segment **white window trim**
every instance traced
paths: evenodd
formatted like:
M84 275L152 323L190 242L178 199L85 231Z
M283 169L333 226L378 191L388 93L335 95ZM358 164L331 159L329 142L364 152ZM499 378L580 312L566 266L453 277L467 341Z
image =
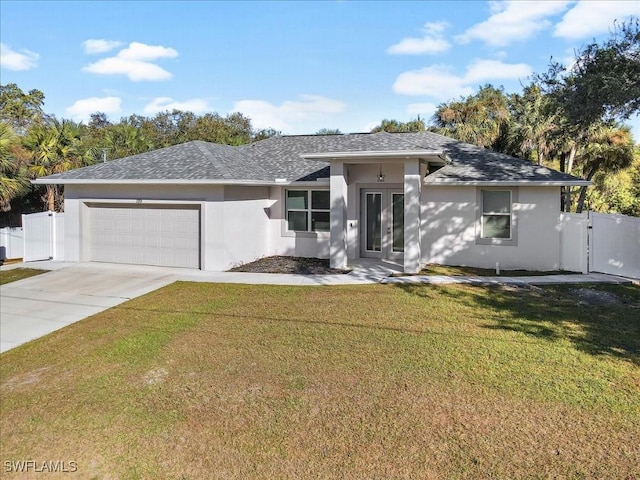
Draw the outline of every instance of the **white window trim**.
M516 205L518 202L518 187L478 187L476 190L476 244L483 245L517 246L517 210ZM484 215L510 215L510 238L483 238L483 222L482 220ZM483 191L508 191L510 195L510 213L487 213L483 212Z
M283 189L283 236L297 236L308 237L329 236L329 230L325 231L316 231L312 230L312 212L325 212L330 214L330 209L316 209L312 208L312 192L315 191L329 192L328 188L308 188L287 188ZM288 191L303 191L307 193L308 208L306 209L292 208L288 209L287 206ZM289 230L288 212L307 212L307 230Z

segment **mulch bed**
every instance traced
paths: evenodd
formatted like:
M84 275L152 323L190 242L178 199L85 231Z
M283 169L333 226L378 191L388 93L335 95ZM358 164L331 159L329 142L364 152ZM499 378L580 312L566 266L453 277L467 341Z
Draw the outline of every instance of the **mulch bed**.
M329 267L329 260L303 257L273 256L262 258L250 263L247 263L233 268L228 271L233 272L268 273L297 274L311 274L315 275L330 274L344 274L349 273L349 270L334 269Z

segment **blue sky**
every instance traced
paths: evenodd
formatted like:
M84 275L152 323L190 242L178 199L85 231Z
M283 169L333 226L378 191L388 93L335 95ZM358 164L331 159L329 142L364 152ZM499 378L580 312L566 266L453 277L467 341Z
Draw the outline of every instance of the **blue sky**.
M614 20L623 21L631 15L640 16L640 1L522 1L372 2L356 1L286 2L140 1L136 2L30 1L3 0L0 4L1 83L16 83L25 91L36 88L45 93L45 112L86 122L91 112L104 111L114 122L133 113L148 115L177 108L198 113L217 112L223 115L237 110L250 117L255 128L272 127L286 134L313 133L322 128L337 128L344 132L368 131L385 117L406 121L419 115L428 120L438 103L473 93L483 84L503 85L507 92L518 92L532 73L546 71L550 57L570 63L574 51L594 39L607 39ZM630 119L636 141L640 141L640 118Z

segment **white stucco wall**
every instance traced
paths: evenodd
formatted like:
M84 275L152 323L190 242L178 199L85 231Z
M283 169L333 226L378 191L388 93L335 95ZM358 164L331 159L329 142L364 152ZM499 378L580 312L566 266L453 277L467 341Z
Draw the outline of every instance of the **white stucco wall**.
M560 236L558 225L560 216L559 205L559 187L518 187L518 202L513 207L517 231L517 245L480 245L476 243L476 187L431 187L423 186L422 195L422 263L434 263L447 265L459 265L492 268L499 262L502 269L556 270L560 265Z
M269 191L270 207L269 209L271 221L269 229L269 255L296 256L304 257L329 258L329 232L321 232L317 233L309 232L286 232L285 209L284 203L286 187L270 187ZM328 189L329 185L325 183L318 182L318 187L304 187L307 188Z
M91 186L69 185L65 187L65 261L87 261L89 202L102 203L124 202L129 203L170 203L199 205L201 213L201 269L219 271L265 256L280 255L329 258L330 232L312 233L286 232L284 201L285 186L261 187L205 185L186 186L182 185L105 185ZM479 245L476 241L476 187L432 187L422 185L420 210L421 262L494 268L497 260L503 269L519 268L550 270L559 268L560 248L558 187L519 187L514 212L517 223L517 245ZM347 165L347 197L346 214L347 258L359 258L360 188L403 188L403 165L383 165L385 183L377 183L379 165ZM329 188L327 183L318 182L317 189Z
M222 242L220 254L224 260L224 270L269 255L271 250L269 208L271 204L269 200L269 187L255 187L225 186L224 193L222 228Z
M182 185L100 185L93 186L78 185L67 185L65 189L65 261L88 261L89 215L88 203L133 203L141 205L165 203L199 205L201 214L201 266L203 270L218 271L225 270L237 264L247 262L269 254L270 246L269 241L270 221L265 210L270 204L268 187L250 187L207 185L186 186Z

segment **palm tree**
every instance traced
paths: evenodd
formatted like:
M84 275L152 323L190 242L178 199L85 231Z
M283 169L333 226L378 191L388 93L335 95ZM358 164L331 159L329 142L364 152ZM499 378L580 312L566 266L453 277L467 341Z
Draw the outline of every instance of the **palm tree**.
M507 103L507 99L502 90L487 84L479 90L477 94L458 101L440 104L433 117L433 121L437 132L484 148L492 148L499 149L510 115Z
M67 171L82 166L85 161L81 146L82 126L68 120L54 120L47 124L35 124L29 131L24 140L24 145L30 155L29 171L35 177L50 175ZM54 185L46 185L46 202L49 210L54 211L61 198L59 189Z
M587 142L580 155L580 161L582 165L582 175L585 180L591 181L596 173L601 170L609 172L615 172L631 165L634 157L634 144L629 126L621 126L615 123L598 123L591 126L588 132ZM587 187L581 187L577 207L577 212L583 211Z
M153 143L146 137L141 129L135 126L125 123L121 123L108 127L109 129L104 138L104 148L106 148L111 159L121 158L145 152L153 149Z
M392 133L404 133L426 131L426 126L424 120L418 115L416 119L413 119L407 122L400 122L394 119L383 119L380 124L372 129L371 133L385 132Z
M554 106L550 97L543 94L537 85L533 84L525 88L522 95L515 94L511 97L510 102L512 114L508 137L513 149L521 154L525 158L530 157L535 150L537 164L541 165L550 158L550 154L554 149L554 137L558 129L559 115L558 111Z
M25 193L29 185L28 173L26 163L26 153L20 144L20 140L8 123L0 121L0 211L5 212L9 211L11 207L10 203L12 199Z

